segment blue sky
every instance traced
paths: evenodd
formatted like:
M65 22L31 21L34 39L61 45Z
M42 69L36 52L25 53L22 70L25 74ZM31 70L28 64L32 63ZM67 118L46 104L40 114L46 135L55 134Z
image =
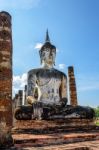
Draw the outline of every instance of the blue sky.
M67 68L72 65L74 66L77 86L78 100L80 105L89 105L95 107L99 104L99 0L0 0L0 11L4 10L9 12L12 16L12 22L13 44L13 59L14 89L15 93L19 88L23 88L26 81L26 74L30 69L40 67L40 62L38 50L41 44L44 43L46 30L48 27L51 41L57 48L56 68L59 69L67 74Z

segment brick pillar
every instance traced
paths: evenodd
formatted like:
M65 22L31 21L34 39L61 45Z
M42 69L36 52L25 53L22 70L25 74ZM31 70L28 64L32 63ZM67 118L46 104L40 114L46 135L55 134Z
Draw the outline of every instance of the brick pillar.
M15 109L18 105L18 94L15 94L15 99L14 97L15 105Z
M5 146L8 147L12 145L13 143L13 142L11 135L11 131L10 133L12 126L12 39L11 22L11 15L6 12L0 12L0 149Z
M77 96L76 85L74 73L74 69L73 66L69 66L71 67L68 67L68 74L69 82L69 86L70 100L70 105L75 106L79 105L78 104L77 100Z
M18 106L22 106L23 96L23 90L19 90L18 95Z
M27 96L27 85L25 85L24 92L24 105L27 105L27 98L26 100Z

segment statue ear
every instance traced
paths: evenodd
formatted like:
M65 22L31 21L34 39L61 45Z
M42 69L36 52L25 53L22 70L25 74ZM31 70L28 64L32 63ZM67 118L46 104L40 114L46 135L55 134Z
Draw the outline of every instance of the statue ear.
M41 51L39 51L40 58L40 62L42 65L42 56Z
M41 58L41 65L43 63L42 56Z

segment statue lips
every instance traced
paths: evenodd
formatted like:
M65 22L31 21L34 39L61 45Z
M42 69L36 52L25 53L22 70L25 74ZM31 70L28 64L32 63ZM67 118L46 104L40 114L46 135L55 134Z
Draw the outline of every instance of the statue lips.
M52 59L49 59L48 62L50 64L54 63L53 62Z

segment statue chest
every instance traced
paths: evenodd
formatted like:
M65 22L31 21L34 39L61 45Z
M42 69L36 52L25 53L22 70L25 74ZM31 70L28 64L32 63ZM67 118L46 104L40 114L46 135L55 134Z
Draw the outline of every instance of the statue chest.
M61 80L58 78L50 77L52 78L48 78L45 80L42 78L40 78L40 82L38 79L39 83L39 86L41 90L42 96L41 97L41 101L43 101L45 103L55 103L59 102L60 98L59 93L60 86L61 84Z
M28 80L28 92L32 94L30 95L33 95L33 89L35 86L36 82L37 82L39 89L41 93L41 96L40 101L42 101L44 103L51 104L56 103L54 104L59 103L60 99L60 95L59 93L62 80L62 76L56 72L55 71L51 71L47 70L49 71L42 70L44 71L39 71L34 74L32 72L32 74Z

